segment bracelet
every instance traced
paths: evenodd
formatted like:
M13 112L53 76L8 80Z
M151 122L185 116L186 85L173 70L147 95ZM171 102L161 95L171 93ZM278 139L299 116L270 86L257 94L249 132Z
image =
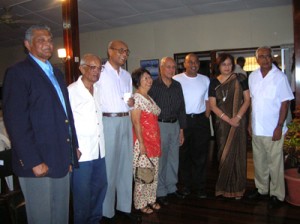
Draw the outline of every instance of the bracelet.
M241 116L237 114L236 117L239 117L237 118L242 119L242 117Z
M226 113L222 113L220 116L221 119L225 114Z

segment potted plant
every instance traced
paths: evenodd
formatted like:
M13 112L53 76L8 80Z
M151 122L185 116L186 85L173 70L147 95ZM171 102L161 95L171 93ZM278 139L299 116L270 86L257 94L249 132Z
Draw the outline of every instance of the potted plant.
M287 191L288 193L286 197L286 201L296 206L300 206L300 190L299 192L300 186L300 120L299 115L300 107L298 107L295 114L296 116L288 126L289 129L285 137L284 145L283 150L284 148L285 162L285 178L287 186Z
M285 169L295 168L299 168L300 166L300 118L296 118L292 120L292 121L288 126L288 131L286 134L283 147L285 158Z

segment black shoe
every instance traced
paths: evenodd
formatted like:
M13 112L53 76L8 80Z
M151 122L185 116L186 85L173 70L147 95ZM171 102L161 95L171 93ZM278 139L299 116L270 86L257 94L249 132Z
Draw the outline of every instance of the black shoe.
M268 195L263 195L259 193L257 188L251 192L247 195L247 199L254 200L258 200L263 198L267 196Z
M167 195L169 196L167 197L175 197L180 199L184 199L186 196L181 193L182 192L176 191Z
M121 219L128 222L129 220L131 224L137 224L142 222L142 217L140 215L136 214L130 213L119 211L117 211L118 214L120 218Z
M169 203L166 196L162 196L164 197L157 197L157 200L156 200L159 204L163 206L167 206Z
M197 191L196 197L200 199L208 198L207 197L207 193L206 195L205 191L199 191L198 193Z
M99 223L104 224L115 224L116 223L116 219L115 216L111 218L106 217L102 217L101 222Z
M283 204L283 202L279 200L276 196L271 196L268 204L268 208L272 209L274 208L278 208L282 206Z
M180 194L181 194L185 196L187 196L191 194L191 190L188 188L184 187L180 192Z

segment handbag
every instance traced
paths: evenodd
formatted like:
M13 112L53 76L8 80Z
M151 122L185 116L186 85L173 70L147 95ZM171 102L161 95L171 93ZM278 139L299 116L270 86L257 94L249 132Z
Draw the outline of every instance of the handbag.
M153 183L154 179L155 168L153 163L146 154L146 158L149 160L152 167L136 167L135 178L135 182L142 184L149 184ZM141 154L139 154L139 158L137 159L140 159Z

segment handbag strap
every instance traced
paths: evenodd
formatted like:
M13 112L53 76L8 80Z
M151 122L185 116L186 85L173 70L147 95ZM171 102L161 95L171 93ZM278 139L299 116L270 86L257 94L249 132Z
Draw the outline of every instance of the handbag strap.
M147 155L146 153L145 155L146 157L149 161L152 166L153 168L154 166L154 164L153 163ZM140 158L141 154L140 152L139 155L138 160Z

